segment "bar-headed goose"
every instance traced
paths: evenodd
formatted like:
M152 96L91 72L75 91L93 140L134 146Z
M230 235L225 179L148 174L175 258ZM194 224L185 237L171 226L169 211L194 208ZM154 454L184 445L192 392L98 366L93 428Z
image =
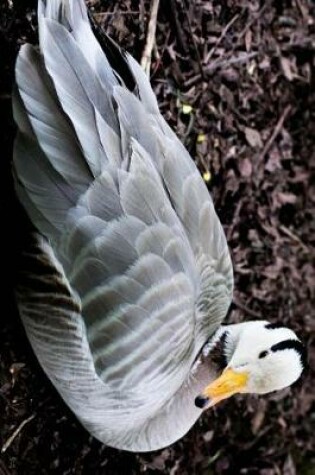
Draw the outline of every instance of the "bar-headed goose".
M14 116L18 126L13 165L17 194L35 228L21 262L22 270L17 291L19 309L30 341L43 368L63 398L86 428L98 439L111 446L133 451L149 451L169 445L187 432L205 408L237 392L265 393L288 386L298 378L303 370L304 350L298 338L291 330L261 321L221 326L232 298L233 280L232 266L225 236L206 187L191 157L159 113L157 102L146 76L136 61L117 47L95 24L91 26L83 0L40 0L38 8L39 48L27 44L22 47L17 59Z

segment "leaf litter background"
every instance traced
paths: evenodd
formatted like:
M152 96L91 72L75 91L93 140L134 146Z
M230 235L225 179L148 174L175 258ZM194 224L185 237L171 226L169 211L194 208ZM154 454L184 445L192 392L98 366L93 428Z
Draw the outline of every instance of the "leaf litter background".
M236 397L207 412L183 439L167 449L149 454L131 454L106 447L88 435L63 403L41 370L29 346L16 310L12 289L16 265L26 223L22 213L14 198L10 169L14 128L10 105L14 63L19 46L26 41L36 42L35 0L2 0L0 7L0 90L1 138L2 276L4 280L1 286L0 439L0 474L37 474L206 474L315 475L314 349L315 237L315 3L307 0L280 1L202 0L161 0L151 72L151 79L163 114L194 157L208 185L225 228L235 267L235 298L227 319L231 322L260 317L283 322L295 329L308 346L310 367L303 380L292 388L266 397ZM114 38L139 60L144 47L150 9L149 0L89 1L94 16Z

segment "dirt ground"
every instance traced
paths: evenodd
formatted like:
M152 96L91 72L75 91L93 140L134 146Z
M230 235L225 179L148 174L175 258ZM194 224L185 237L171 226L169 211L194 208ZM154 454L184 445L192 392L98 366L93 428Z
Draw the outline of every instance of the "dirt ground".
M25 222L14 197L10 169L14 126L11 114L11 92L15 57L20 45L26 41L37 42L35 0L1 0L0 8L1 217L2 272L1 295L0 425L0 474L23 475L110 474L231 475L315 475L314 333L315 265L315 3L310 0L243 1L239 0L161 0L151 70L152 85L157 95L162 113L191 152L208 184L227 234L235 269L235 298L227 319L231 322L261 318L283 322L295 329L308 347L310 367L303 379L292 388L266 397L235 397L208 411L182 440L165 450L149 454L131 454L106 447L88 435L62 401L41 370L30 348L15 307L12 284ZM145 43L150 9L150 0L103 0L89 2L95 17L114 38L139 60Z

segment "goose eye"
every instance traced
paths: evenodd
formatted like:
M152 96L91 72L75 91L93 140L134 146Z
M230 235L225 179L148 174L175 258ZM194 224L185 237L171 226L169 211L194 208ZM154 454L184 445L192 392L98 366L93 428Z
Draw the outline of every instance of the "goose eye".
M259 357L259 359L261 359L267 356L268 355L268 351L267 350L263 350L265 351L260 352Z

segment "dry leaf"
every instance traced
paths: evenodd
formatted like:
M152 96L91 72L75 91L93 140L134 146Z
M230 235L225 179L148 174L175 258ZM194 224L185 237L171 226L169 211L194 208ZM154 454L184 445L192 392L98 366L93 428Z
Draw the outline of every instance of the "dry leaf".
M214 434L214 431L212 430L210 431L208 431L203 434L203 438L205 442L209 443L213 438Z
M268 156L268 160L265 166L265 169L270 172L274 172L275 170L280 169L282 168L281 161L281 156L279 152L279 150L277 146L273 146L269 152Z
M249 52L251 48L252 42L252 33L250 29L248 29L245 35L245 43L246 51Z
M290 453L289 453L284 464L283 469L283 475L296 475L296 469L294 461Z
M275 192L276 199L276 203L281 205L288 204L295 204L297 201L297 197L295 194L287 192L277 192L276 194Z
M260 133L255 129L249 127L245 127L244 130L245 136L248 143L251 147L256 148L262 148L263 146L263 144Z
M292 64L291 62L288 58L282 57L281 56L280 61L284 76L290 81L292 81L293 80L295 75L294 74L292 70Z
M247 158L245 158L239 162L239 168L240 172L243 177L250 177L252 174L252 165L251 161Z
M276 279L280 274L283 271L284 263L283 259L279 257L276 257L276 261L271 265L266 267L262 272L262 274L270 279Z
M258 410L255 414L251 422L252 422L252 431L254 435L256 435L261 427L264 421L265 417L265 407L263 408Z

